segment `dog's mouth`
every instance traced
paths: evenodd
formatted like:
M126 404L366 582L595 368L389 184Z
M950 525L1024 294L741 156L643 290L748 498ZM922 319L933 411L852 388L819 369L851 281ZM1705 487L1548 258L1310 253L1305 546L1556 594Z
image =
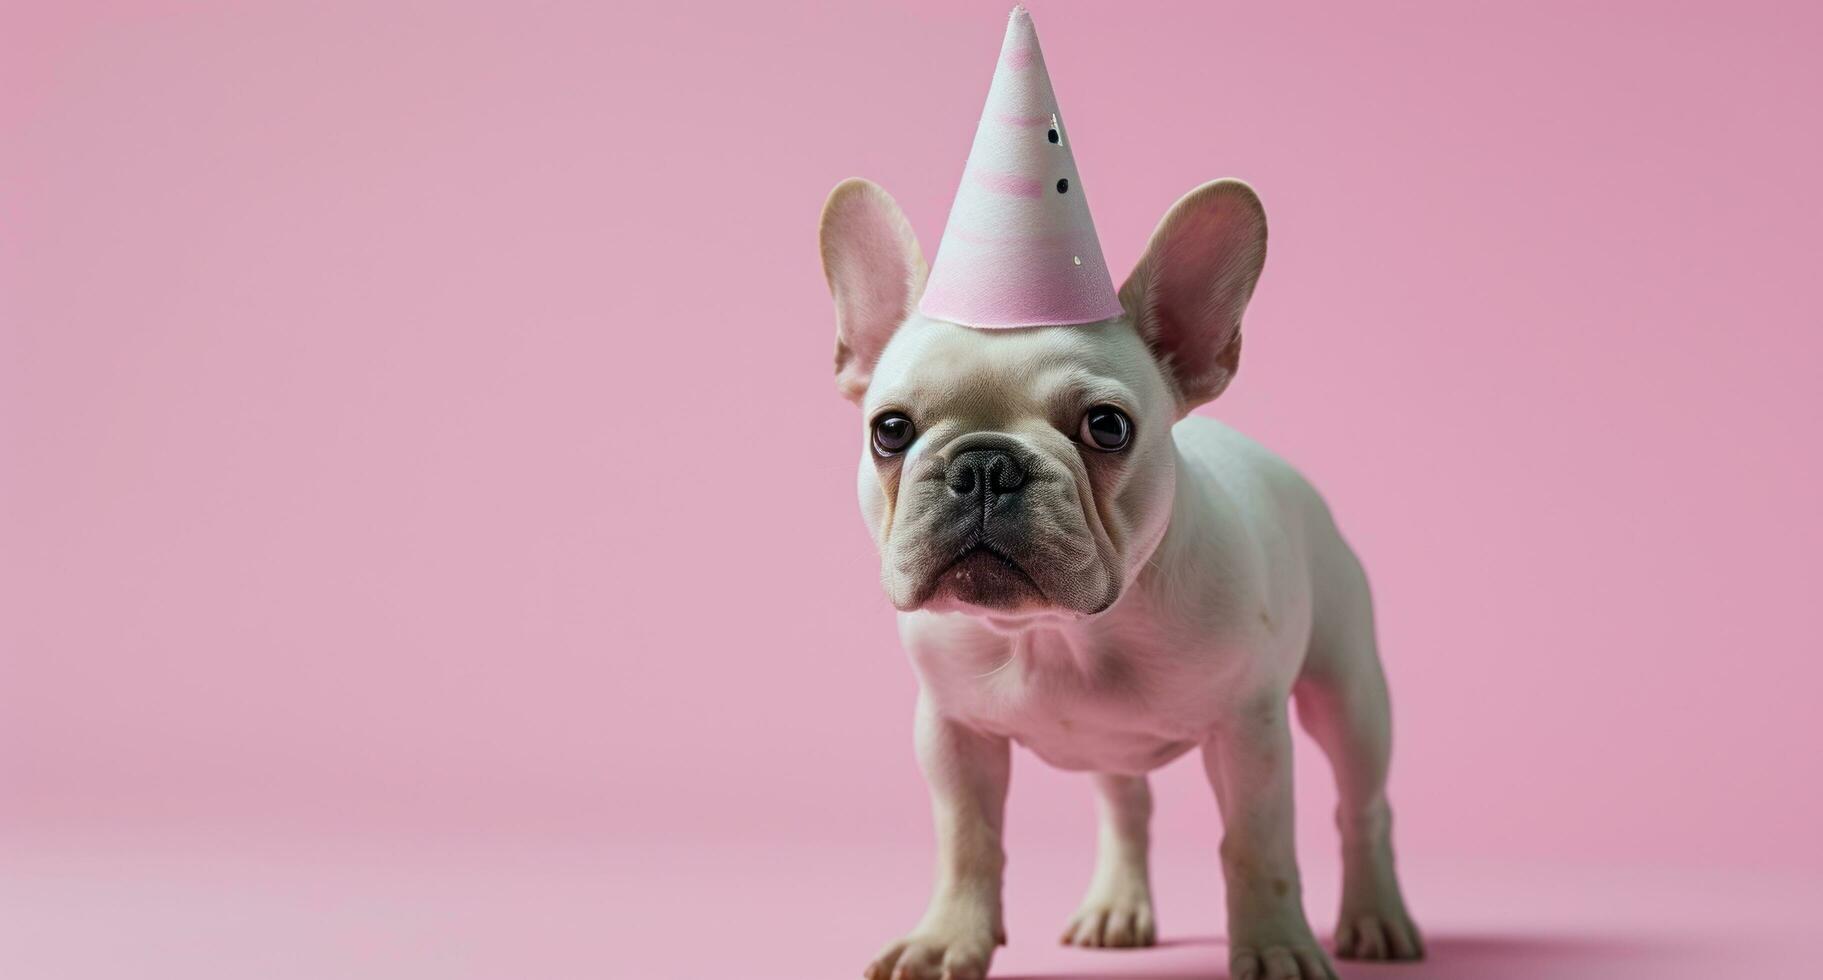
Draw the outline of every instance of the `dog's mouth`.
M991 544L978 540L965 547L932 578L932 599L948 598L979 607L1007 610L1049 603L1045 593L1031 574L1016 560Z

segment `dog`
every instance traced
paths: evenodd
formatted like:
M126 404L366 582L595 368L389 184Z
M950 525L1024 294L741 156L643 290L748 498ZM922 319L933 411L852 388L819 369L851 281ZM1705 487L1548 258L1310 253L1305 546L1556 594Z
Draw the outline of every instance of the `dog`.
M933 800L940 866L927 913L865 968L867 980L983 977L1002 943L1003 818L1013 741L1059 768L1090 773L1100 804L1100 853L1088 892L1062 940L1079 946L1138 947L1157 941L1148 870L1149 771L1198 750L1221 811L1231 973L1235 980L1334 980L1336 969L1307 922L1294 852L1291 705L1334 766L1345 870L1334 949L1340 958L1411 960L1425 952L1396 876L1387 793L1391 716L1366 575L1316 491L1282 459L1222 423L1189 414L1222 393L1239 369L1242 318L1267 255L1266 214L1250 186L1230 179L1198 186L1168 210L1118 294L1121 315L1088 325L979 330L919 313L928 267L899 205L875 183L852 178L833 189L820 218L820 248L837 315L835 371L839 391L863 409L858 495L918 685L916 751Z

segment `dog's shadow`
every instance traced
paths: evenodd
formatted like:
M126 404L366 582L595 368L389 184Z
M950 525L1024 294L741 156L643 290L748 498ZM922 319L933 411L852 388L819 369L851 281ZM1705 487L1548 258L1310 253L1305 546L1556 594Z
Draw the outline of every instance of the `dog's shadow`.
M1338 962L1338 967L1345 977L1393 980L1590 980L1651 975L1651 968L1676 961L1677 953L1663 943L1594 936L1446 934L1426 937L1427 955L1423 961L1402 963ZM1094 951L1093 961L1067 970L992 976L995 980L1227 980L1225 941L1213 936L1163 938L1152 952Z

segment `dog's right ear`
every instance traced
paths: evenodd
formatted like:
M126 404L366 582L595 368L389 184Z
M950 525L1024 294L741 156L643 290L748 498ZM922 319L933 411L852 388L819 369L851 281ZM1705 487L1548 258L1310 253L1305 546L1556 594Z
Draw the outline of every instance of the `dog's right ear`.
M866 392L875 364L888 341L912 310L924 287L927 269L915 235L896 202L880 186L859 177L843 181L831 193L823 209L819 233L823 266L836 309L837 323L835 362L838 390L858 404Z
M1180 416L1219 395L1234 377L1240 356L1242 315L1252 295L1266 256L1267 233L1265 212L1252 188L1238 180L1219 180L1202 185L1181 198L1162 219L1138 265L1120 290L1120 299L1176 388Z

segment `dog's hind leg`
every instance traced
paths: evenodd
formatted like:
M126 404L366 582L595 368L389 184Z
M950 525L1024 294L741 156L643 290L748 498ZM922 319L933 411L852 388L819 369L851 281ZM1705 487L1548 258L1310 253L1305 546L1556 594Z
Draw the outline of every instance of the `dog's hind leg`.
M1147 777L1097 772L1093 777L1098 796L1099 830L1097 865L1090 887L1080 907L1061 937L1062 943L1091 947L1127 947L1152 946L1156 940L1156 928L1149 884L1148 854L1151 799Z
M1391 746L1391 718L1387 686L1376 646L1371 598L1364 573L1352 553L1339 539L1317 575L1317 609L1309 653L1293 692L1300 722L1324 750L1333 766L1339 800L1336 818L1342 841L1344 876L1341 910L1335 938L1337 956L1354 959L1417 959L1423 956L1422 940L1406 908L1395 871L1391 837L1392 815L1386 792Z

